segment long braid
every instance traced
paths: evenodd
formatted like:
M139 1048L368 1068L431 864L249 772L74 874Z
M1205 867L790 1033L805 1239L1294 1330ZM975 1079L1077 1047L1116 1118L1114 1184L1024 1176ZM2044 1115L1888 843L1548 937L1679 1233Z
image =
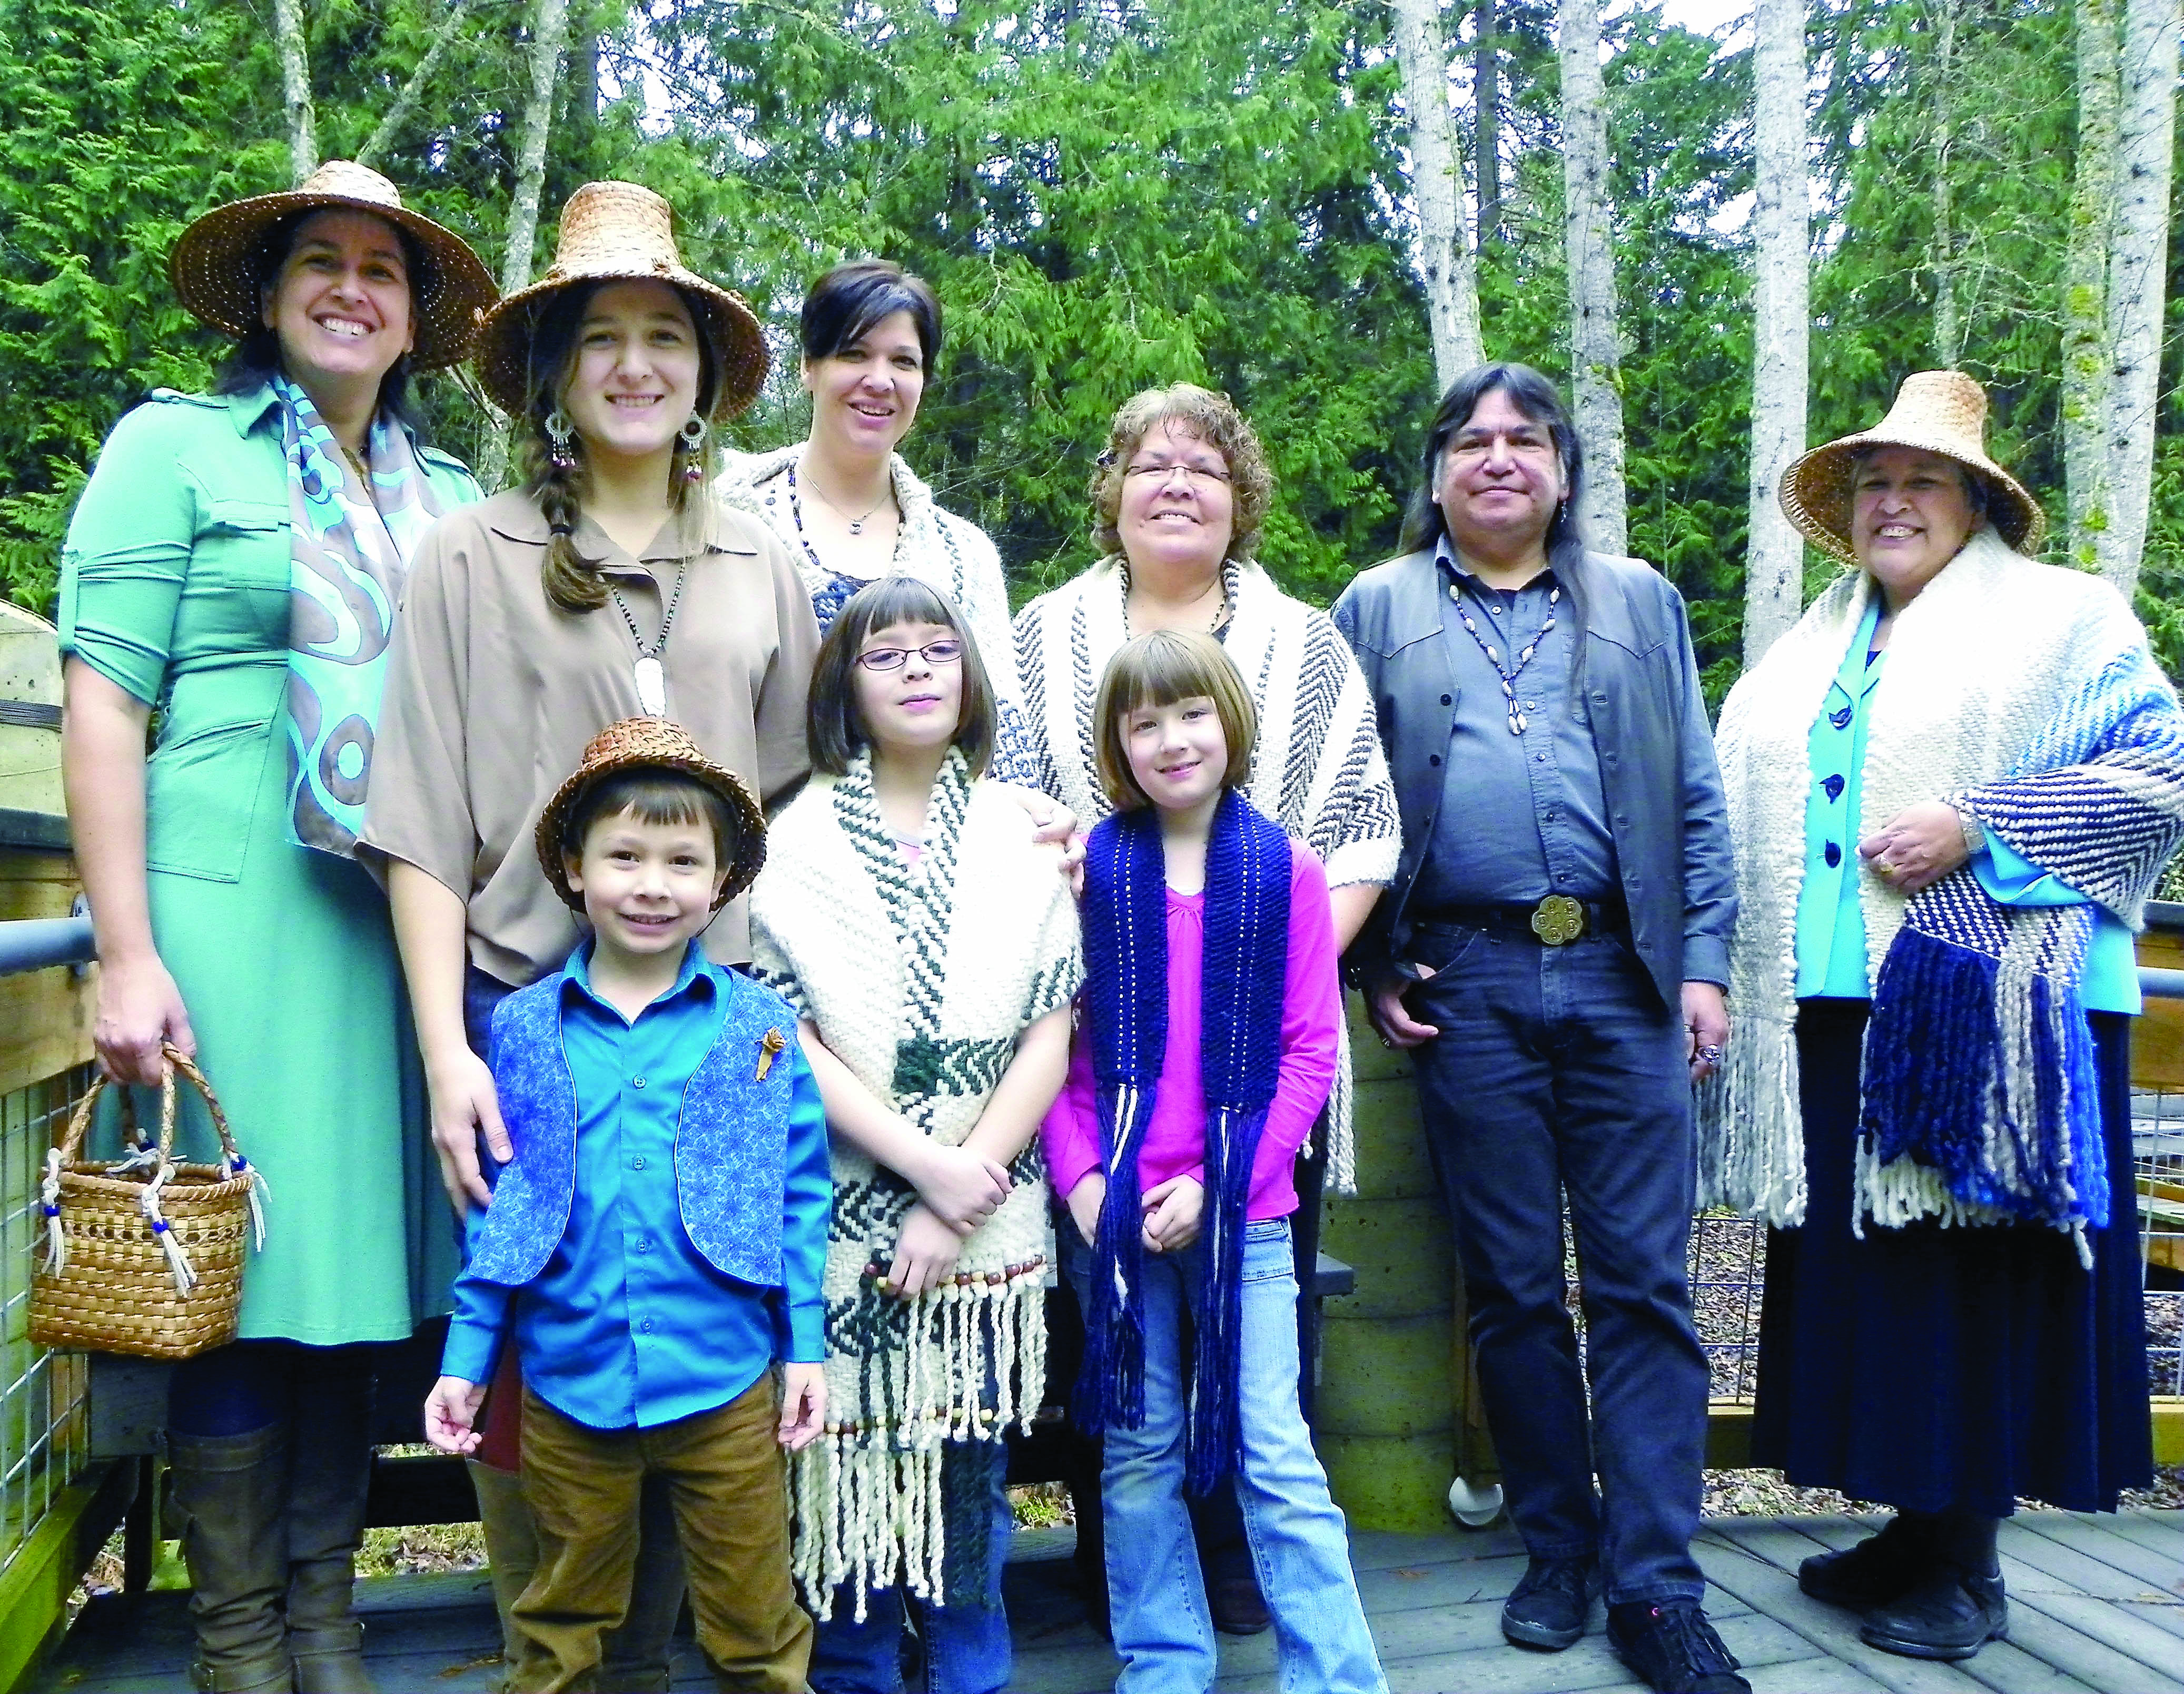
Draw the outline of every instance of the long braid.
M572 432L564 452L557 454L545 428L546 419L560 407L562 391L573 371L576 345L582 316L599 284L552 294L538 314L526 354L528 404L523 421L522 464L526 489L538 503L550 531L541 575L545 593L558 610L577 616L604 607L609 596L597 560L582 556L573 538L590 486L582 436ZM667 504L671 516L683 516L693 502L709 499L708 483L717 465L711 430L708 427L695 447L678 434L671 459ZM720 388L713 340L704 331L710 320L705 303L677 288L699 332L700 371L697 401L699 415L710 416Z
M571 437L569 459L557 463L540 419L527 420L524 453L527 486L549 524L549 536L542 568L542 583L550 601L560 610L575 616L597 610L606 603L607 591L598 568L600 561L584 558L573 541L588 484L581 437Z

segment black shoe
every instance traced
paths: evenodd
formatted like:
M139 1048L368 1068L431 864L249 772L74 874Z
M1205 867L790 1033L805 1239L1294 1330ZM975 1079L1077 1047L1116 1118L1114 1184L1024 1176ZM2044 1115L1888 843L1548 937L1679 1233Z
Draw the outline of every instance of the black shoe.
M1600 1580L1596 1557L1587 1556L1567 1558L1532 1558L1526 1574L1502 1608L1501 1627L1506 1638L1513 1644L1553 1651L1566 1649L1582 1637L1591 1602L1599 1591Z
M1814 1556L1801 1562L1797 1583L1805 1595L1829 1604L1862 1612L1893 1603L1915 1589L1932 1570L1933 1557L1929 1538L1918 1525L1901 1516L1892 1518L1877 1534L1847 1549Z
M1209 1577L1205 1583L1210 1617L1216 1630L1230 1635L1247 1636L1262 1633L1271 1626L1272 1617L1255 1574L1249 1569Z
M1696 1601L1671 1600L1657 1602L1631 1602L1610 1607L1607 1635L1616 1652L1658 1694L1752 1694L1749 1682L1736 1674L1739 1662L1729 1652Z
M1981 1575L1945 1564L1894 1603L1868 1613L1860 1633L1866 1643L1889 1652L1919 1658L1953 1661L1970 1658L1987 1641L2007 1637L2008 1617L2003 1581L1999 1575Z

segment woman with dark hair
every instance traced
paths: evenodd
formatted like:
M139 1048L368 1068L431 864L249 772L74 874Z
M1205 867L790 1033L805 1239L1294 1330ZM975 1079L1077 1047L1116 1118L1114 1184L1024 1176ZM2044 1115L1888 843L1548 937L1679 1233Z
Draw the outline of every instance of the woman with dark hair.
M407 1340L415 1322L446 1309L454 1245L417 1158L423 1113L385 900L353 857L371 759L391 620L417 542L435 516L478 498L467 471L420 441L401 404L408 373L457 363L493 289L482 263L454 234L404 209L392 182L354 164L330 162L297 189L216 208L182 233L169 269L183 304L241 343L210 397L159 391L117 425L75 510L62 560L60 644L66 660L63 774L101 956L95 1042L102 1067L121 1082L158 1084L166 1044L198 1058L270 1190L269 1233L245 1278L239 1340L178 1365L170 1395L168 1457L192 1585L200 1685L229 1691L368 1689L350 1594L370 1468L370 1343ZM211 1157L212 1132L186 1091L187 1158Z
M383 858L432 1098L433 1138L448 1194L457 1207L488 1202L478 1142L499 1161L510 1152L482 1050L493 1008L508 994L562 965L582 939L574 916L546 881L529 841L554 787L599 730L634 715L672 716L768 802L778 803L806 777L804 709L818 633L794 560L764 528L715 499L709 484L712 426L749 404L768 364L759 325L741 298L682 266L666 202L635 184L599 181L578 189L564 209L554 265L540 282L496 306L481 328L476 365L486 391L517 421L526 482L439 524L422 543L398 632L365 843ZM504 1363L472 1466L504 1617L536 1557L515 1471L521 1388ZM666 1644L681 1596L671 1525L649 1501L646 1544L657 1561L640 1570L627 1628L609 1640L604 1680L617 1689L666 1686ZM750 957L743 900L728 903L705 939L716 962L741 965Z
M848 599L868 582L892 573L912 576L932 584L958 606L988 659L1000 727L991 774L1002 783L1032 783L1024 727L1024 699L1010 640L1008 597L994 544L978 526L941 509L896 450L913 426L942 342L942 309L928 284L892 262L867 259L836 266L812 283L801 311L800 381L811 399L811 423L805 441L761 454L728 454L719 488L731 503L762 518L797 559L823 632Z
M1811 542L1847 567L1731 690L1719 733L1741 897L1730 962L1740 1032L1719 1079L1700 1094L1700 1194L1769 1223L1751 1456L1802 1485L1825 1486L1896 1508L1878 1535L1802 1564L1805 1594L1860 1613L1866 1643L1915 1658L1968 1659L2008 1627L1997 1531L2024 1496L2075 1511L2108 1511L2152 1475L2140 1242L2131 1172L2131 1018L2141 1007L2131 933L2184 829L2184 716L2129 605L2098 577L2035 562L2046 518L2031 494L1986 452L1985 393L1961 371L1910 375L1883 421L1799 458L1780 484L1782 508Z

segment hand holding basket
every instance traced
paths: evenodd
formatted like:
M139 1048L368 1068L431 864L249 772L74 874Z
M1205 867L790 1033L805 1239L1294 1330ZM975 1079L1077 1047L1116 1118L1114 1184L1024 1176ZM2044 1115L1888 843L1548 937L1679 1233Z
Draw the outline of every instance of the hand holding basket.
M28 1335L36 1346L174 1359L189 1357L235 1338L246 1251L264 1240L259 1194L265 1182L236 1147L222 1109L202 1073L188 1057L168 1044L158 1141L115 1164L88 1162L81 1157L93 1112L109 1080L99 1076L75 1108L60 1144L48 1151L42 1198L46 1224L44 1262L33 1273ZM177 1163L173 1157L179 1073L201 1094L221 1145L220 1164Z

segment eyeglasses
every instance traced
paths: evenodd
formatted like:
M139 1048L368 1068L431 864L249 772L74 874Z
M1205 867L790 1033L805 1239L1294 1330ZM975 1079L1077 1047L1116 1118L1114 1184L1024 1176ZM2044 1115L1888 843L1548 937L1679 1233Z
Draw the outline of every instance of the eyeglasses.
M1228 470L1181 463L1138 462L1126 465L1124 477L1148 479L1164 483L1179 471L1193 486L1205 488L1225 484L1232 482L1232 474Z
M856 664L874 671L886 671L903 668L913 650L930 666L955 663L962 657L963 644L959 639L942 639L915 649L899 648L877 648L862 652L857 656Z

